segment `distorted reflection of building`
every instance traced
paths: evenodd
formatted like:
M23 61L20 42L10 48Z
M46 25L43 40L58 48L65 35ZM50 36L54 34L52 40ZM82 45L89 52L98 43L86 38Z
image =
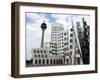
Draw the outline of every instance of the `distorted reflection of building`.
M82 19L83 27L83 31L80 27L80 23L78 21L77 26L78 30L77 28L79 34L78 34L80 42L82 53L83 60L83 64L89 64L90 63L90 59L89 48L89 44L90 40L89 35L90 37L89 32L89 27L91 26L87 25L86 20L85 22L83 17Z
M70 65L85 64L89 64L89 27L86 23L86 20L85 22L83 17L82 20L82 22L78 22L77 20L76 30L75 31L75 27L72 20L72 23L71 21L72 25L70 26L65 30L63 26L63 24L56 22L54 22L51 26L51 40L50 42L41 42L42 47L40 48L33 48L31 52L32 54L32 64L37 66L39 66L44 65L42 66L49 65ZM44 35L42 35L42 41L43 41ZM46 22L45 25L46 27ZM79 25L82 24L84 25Z

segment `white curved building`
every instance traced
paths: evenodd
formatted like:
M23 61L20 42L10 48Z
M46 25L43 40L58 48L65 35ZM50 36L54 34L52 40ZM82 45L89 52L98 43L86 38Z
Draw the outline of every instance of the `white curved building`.
M53 22L55 23L52 23L51 28L51 42L56 43L58 39L58 36L59 32L64 31L64 29L63 24L57 22Z

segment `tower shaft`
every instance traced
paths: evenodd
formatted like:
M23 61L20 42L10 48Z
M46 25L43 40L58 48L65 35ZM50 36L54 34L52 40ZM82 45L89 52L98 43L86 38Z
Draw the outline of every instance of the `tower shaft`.
M44 40L44 31L42 31L42 35L41 42L41 48L43 48Z

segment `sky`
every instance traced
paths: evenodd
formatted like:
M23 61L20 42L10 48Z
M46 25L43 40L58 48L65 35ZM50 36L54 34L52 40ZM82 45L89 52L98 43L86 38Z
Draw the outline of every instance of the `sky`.
M91 16L87 15L79 14L81 15L77 14L79 15L75 14L67 14L51 13L44 13L34 12L36 13L32 12L26 12L25 15L25 25L26 23L25 29L26 33L25 34L25 39L26 37L25 42L26 42L25 44L26 52L25 50L26 54L26 58L27 60L31 58L31 52L32 48L40 48L41 41L42 31L40 27L42 22L45 20L46 25L47 23L47 29L46 27L44 38L44 42L49 42L51 39L50 40L51 36L51 26L52 28L51 24L55 23L53 22L58 22L62 24L63 24L63 26L65 30L70 26L71 26L71 20L76 21L80 21L83 16L86 22L87 20L88 25L90 22L89 23L90 19L89 21L90 18L89 17Z

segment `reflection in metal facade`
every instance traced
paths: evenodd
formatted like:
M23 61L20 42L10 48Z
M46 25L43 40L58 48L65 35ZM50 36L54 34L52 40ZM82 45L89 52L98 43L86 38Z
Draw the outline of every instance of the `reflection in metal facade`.
M79 40L81 48L83 60L83 64L89 64L90 63L90 59L89 48L89 40L90 42L89 38L90 34L89 36L89 24L88 26L85 20L84 22L84 18L82 18L83 26L83 32L79 26L81 25L78 23L77 22L78 34Z

